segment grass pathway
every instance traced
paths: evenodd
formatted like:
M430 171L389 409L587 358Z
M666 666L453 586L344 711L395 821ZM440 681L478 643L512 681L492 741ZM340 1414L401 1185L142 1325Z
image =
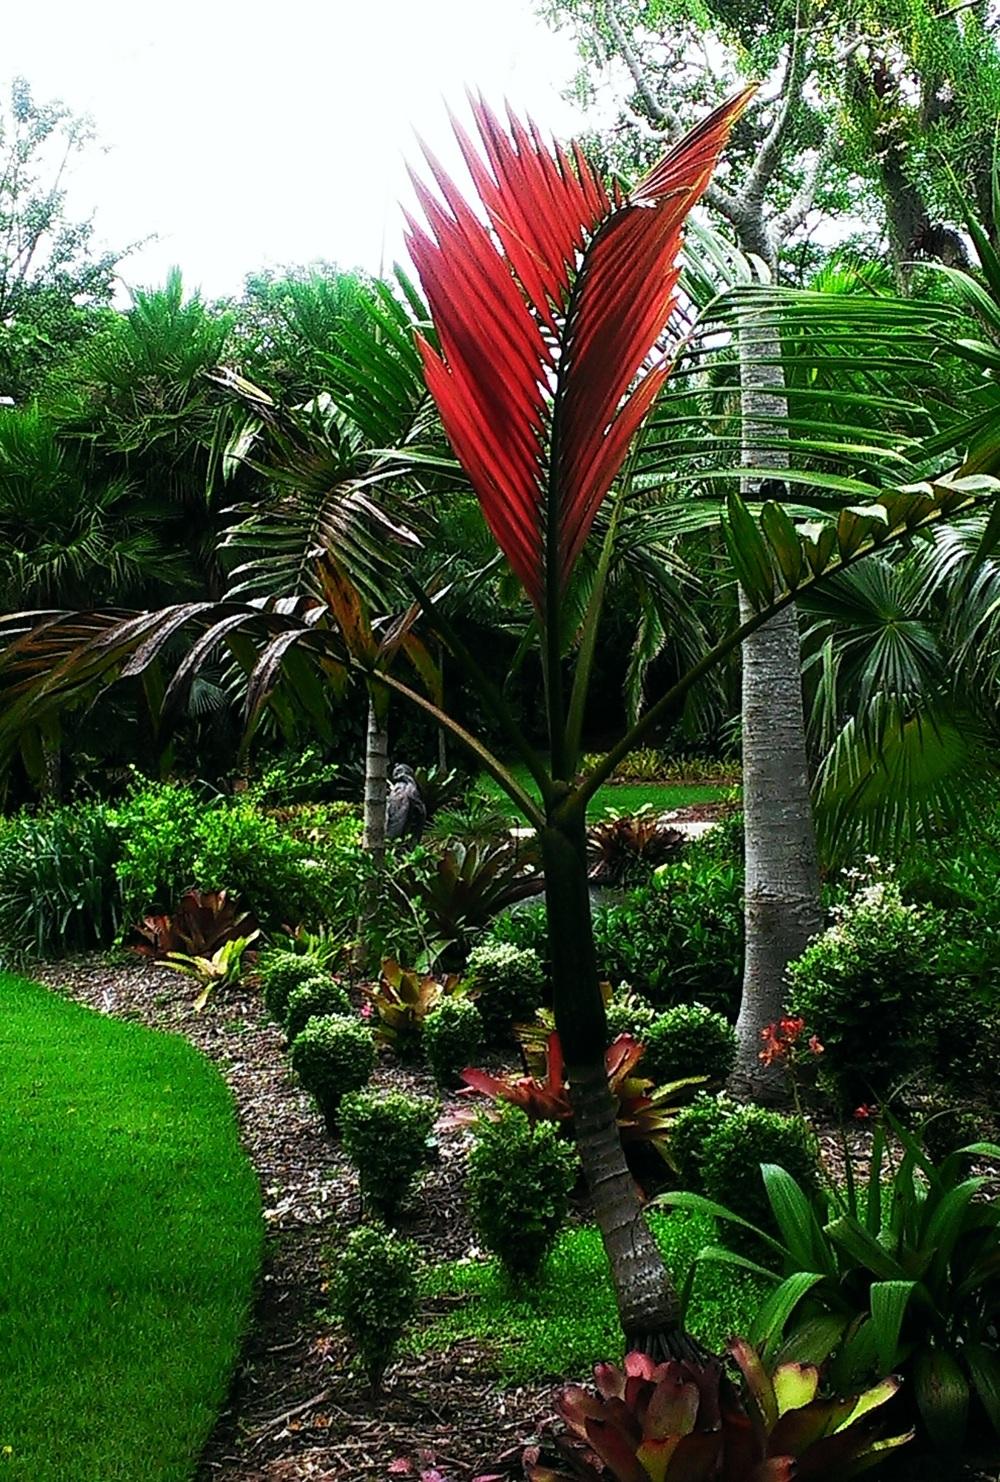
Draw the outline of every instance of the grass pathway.
M0 1477L22 1482L187 1482L218 1413L246 1329L262 1250L262 1222L257 1178L239 1144L231 1095L215 1068L184 1039L104 1017L24 980L0 974L0 1354Z

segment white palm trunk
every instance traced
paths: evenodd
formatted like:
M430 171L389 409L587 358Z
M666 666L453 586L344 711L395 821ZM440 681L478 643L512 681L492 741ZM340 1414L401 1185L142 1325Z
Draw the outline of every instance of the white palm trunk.
M738 1051L732 1086L738 1094L766 1100L782 1093L781 1067L768 1068L760 1062L761 1031L783 1013L786 969L822 925L819 877L807 764L798 623L795 608L790 606L748 638L742 647L742 728L745 835L745 966L737 1029ZM759 364L760 360L776 361L780 348L767 329L753 331L755 355L744 358L742 368L743 466L766 465L777 473L788 464L787 450L779 444L763 447L762 437L774 438L773 426L758 419L785 415L784 381L780 364ZM745 497L759 497L759 483L747 481ZM741 592L741 614L749 612Z

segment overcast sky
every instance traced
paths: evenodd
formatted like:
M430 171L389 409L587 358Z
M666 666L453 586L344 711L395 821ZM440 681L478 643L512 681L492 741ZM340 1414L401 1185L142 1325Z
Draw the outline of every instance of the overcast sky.
M566 136L578 123L574 108L559 97L577 65L571 42L536 20L528 0L276 0L46 0L3 8L4 80L24 74L41 100L59 96L76 111L91 113L108 152L80 158L73 186L73 209L84 216L94 209L98 235L114 245L158 234L123 267L127 279L140 284L161 281L169 265L180 264L188 284L213 295L239 290L246 271L324 258L344 267L389 265L401 252L401 200L409 197L403 159L417 159L416 130L447 157L446 100L460 109L466 86L480 87L491 102L508 97L548 129Z

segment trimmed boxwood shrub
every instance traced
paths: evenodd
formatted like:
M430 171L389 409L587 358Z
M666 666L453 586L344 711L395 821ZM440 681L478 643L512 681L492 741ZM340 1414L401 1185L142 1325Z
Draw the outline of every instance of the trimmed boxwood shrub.
M484 1246L499 1258L511 1278L530 1281L536 1277L565 1220L568 1207L568 1195L576 1179L577 1161L573 1149L561 1140L555 1123L532 1123L519 1107L500 1105L494 1117L481 1116L475 1125L476 1139L469 1156L466 1184L466 1195L472 1224Z
M776 1164L789 1173L810 1197L819 1191L819 1145L813 1130L801 1117L747 1104L731 1111L706 1137L700 1157L700 1175L705 1194L759 1228L777 1234L760 1167L762 1163ZM719 1232L738 1245L746 1244L745 1232L728 1225Z
M311 1018L292 1043L290 1051L291 1064L303 1087L312 1095L332 1132L336 1132L336 1114L342 1097L352 1091L360 1090L369 1080L378 1058L373 1035L359 1020L339 1015Z
M415 1314L418 1301L419 1252L414 1244L400 1239L378 1224L362 1225L350 1233L342 1247L333 1253L330 1289L335 1313L357 1347L373 1392L377 1392L402 1333Z
M537 952L530 948L518 948L509 943L486 941L473 949L468 958L466 975L469 986L474 991L488 1041L495 1043L509 1039L512 1024L531 1020L542 1002L546 979L544 966Z
M347 993L341 984L328 976L317 974L296 986L288 996L284 1021L287 1040L292 1042L312 1018L333 1015L350 1016L351 1004Z
M361 1194L366 1208L387 1219L392 1219L411 1190L419 1174L428 1166L430 1159L429 1140L438 1110L433 1102L396 1091L361 1090L344 1096L339 1109L339 1125L344 1151L358 1171Z
M732 1070L736 1053L736 1031L724 1016L698 1003L676 1006L655 1018L643 1038L646 1047L642 1070L660 1084L692 1076L701 1076L713 1083L724 1082Z
M423 1048L429 1065L438 1084L444 1088L455 1085L462 1070L475 1063L484 1043L484 1032L481 1014L473 1000L460 996L445 999L427 1015L423 1027Z
M286 1018L289 998L295 989L320 977L326 977L321 964L308 953L300 953L290 950L272 948L261 954L258 964L258 971L261 981L265 1006L273 1019L283 1024Z

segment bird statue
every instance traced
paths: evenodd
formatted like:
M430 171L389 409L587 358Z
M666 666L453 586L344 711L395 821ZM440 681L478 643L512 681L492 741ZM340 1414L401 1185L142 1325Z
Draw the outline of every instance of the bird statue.
M388 839L397 839L409 835L419 842L426 821L427 811L412 768L404 764L398 764L393 769L386 807L386 835Z

